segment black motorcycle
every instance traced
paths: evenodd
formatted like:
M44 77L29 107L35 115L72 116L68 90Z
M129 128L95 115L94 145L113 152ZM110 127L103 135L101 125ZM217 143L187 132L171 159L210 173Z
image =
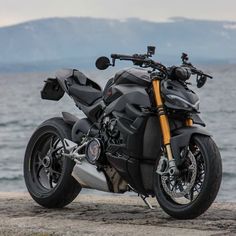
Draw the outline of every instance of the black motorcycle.
M188 60L187 54L182 53L182 66L167 67L151 59L156 47L149 46L146 54L123 55L117 54L111 54L112 62L106 57L97 58L96 67L101 70L115 65L116 59L130 61L137 67L118 71L114 77L110 79L102 91L99 85L79 71L74 69L63 70L56 74L56 78L48 78L41 93L41 98L57 101L61 99L65 92L73 99L77 107L83 111L87 118L79 119L70 113L62 112L62 117L51 118L42 123L33 134L26 149L24 164L24 175L27 188L33 199L39 204L48 208L60 208L72 202L83 188L87 188L116 193L131 191L137 192L151 209L152 207L146 198L150 196L155 197L164 211L173 217L181 219L189 219L197 217L207 210L216 197L220 186L222 175L222 167L220 153L210 134L199 126L206 126L199 116L199 98L188 86L188 81L191 75L196 75L198 88L202 87L210 76L197 69Z

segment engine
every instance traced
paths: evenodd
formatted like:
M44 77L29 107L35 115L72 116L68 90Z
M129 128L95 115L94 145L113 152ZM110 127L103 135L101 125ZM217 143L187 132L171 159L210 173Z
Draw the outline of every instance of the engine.
M122 140L120 138L120 132L117 127L117 119L113 118L106 117L102 123L102 127L99 133L96 137L92 138L88 138L90 139L86 147L85 151L86 157L89 163L94 164L105 164L107 163L106 158L106 153L111 151L110 148L113 144L120 144Z
M129 189L128 184L120 175L115 168L110 165L109 160L107 160L111 154L112 153L115 155L119 155L114 148L115 145L119 146L122 145L122 140L120 131L118 130L116 118L112 117L106 117L103 122L101 137L103 141L104 147L104 158L106 158L106 160L103 159L103 163L105 161L106 165L104 165L104 170L106 174L106 175L109 179L113 189L113 192L118 193L126 192Z

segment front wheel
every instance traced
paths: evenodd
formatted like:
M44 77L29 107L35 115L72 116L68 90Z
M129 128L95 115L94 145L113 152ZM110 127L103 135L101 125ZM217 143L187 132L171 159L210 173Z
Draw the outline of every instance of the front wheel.
M171 176L168 174L161 176L154 171L154 189L157 200L164 211L172 217L180 219L192 219L199 216L208 209L215 199L221 183L222 175L222 166L220 154L218 149L211 137L200 135L194 135L191 139L189 146L184 148L181 153L184 156L179 167L180 173L178 176Z

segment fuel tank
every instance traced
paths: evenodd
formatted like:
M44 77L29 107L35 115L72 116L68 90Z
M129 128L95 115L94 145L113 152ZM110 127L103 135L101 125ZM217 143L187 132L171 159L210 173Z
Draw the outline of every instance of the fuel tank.
M122 70L116 73L114 79L114 83L118 85L121 84L134 84L144 86L148 86L150 83L150 77L148 72L146 69L138 68L130 68L128 69Z
M121 96L130 92L138 91L140 88L145 89L149 87L151 85L150 76L147 70L140 68L129 68L120 71L115 74L114 78L110 79L104 89L103 96L104 101L107 105L111 103Z

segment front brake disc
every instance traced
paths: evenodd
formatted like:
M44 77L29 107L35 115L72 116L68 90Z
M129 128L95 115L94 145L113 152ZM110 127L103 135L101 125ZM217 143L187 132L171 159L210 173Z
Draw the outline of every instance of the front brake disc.
M161 179L162 185L165 191L170 197L175 198L179 198L184 197L187 193L188 195L190 191L194 185L196 179L197 173L197 165L196 160L192 152L189 149L187 157L191 163L188 167L188 174L191 174L190 178L187 181L180 177L168 174L164 175L161 176Z

